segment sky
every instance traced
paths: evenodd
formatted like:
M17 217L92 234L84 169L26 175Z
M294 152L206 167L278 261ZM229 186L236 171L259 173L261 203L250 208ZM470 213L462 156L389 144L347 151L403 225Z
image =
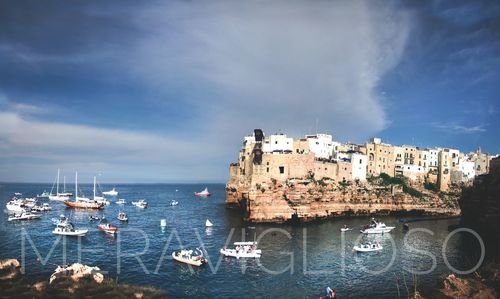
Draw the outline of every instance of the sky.
M0 182L53 182L58 167L69 178L78 170L81 182L88 182L97 174L101 182L156 183L187 182L226 182L229 163L237 160L243 137L259 127L267 134L281 132L296 137L318 132L331 134L336 141L365 143L370 137L380 137L387 143L456 148L466 152L479 148L492 154L500 153L500 3L496 1L312 1L305 0L241 1L228 0L199 1L0 1Z

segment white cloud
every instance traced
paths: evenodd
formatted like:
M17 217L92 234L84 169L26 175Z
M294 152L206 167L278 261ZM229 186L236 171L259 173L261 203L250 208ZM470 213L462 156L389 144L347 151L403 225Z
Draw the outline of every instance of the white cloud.
M146 10L135 21L143 28L152 32L144 39L126 60L130 69L137 77L167 89L188 82L196 90L204 90L204 96L188 90L186 97L207 113L212 131L239 134L255 127L261 127L269 131L280 129L296 134L310 133L314 129L317 118L321 129L332 132L335 137L361 140L383 129L388 123L384 108L377 95L376 88L380 79L399 62L409 31L409 16L403 12L397 12L386 2L333 1L319 2L302 1L242 2L235 1L185 2L178 1Z
M472 134L485 132L486 130L483 125L466 126L454 123L432 123L431 125L435 128L445 132L456 134L456 133L463 134Z

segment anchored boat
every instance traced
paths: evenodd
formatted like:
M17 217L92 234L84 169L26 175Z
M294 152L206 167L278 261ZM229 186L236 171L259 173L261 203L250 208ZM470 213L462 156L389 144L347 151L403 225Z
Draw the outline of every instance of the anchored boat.
M113 234L117 233L118 229L118 228L114 226L109 223L102 223L97 226L99 230L103 231L104 232L109 234Z
M148 204L145 200L141 199L140 200L136 202L132 202L133 205L139 208L147 208Z
M224 247L223 249L220 249L220 253L227 257L234 257L238 259L241 258L260 258L262 253L260 249L257 249L257 242L235 242L234 244L235 248L232 249Z
M112 190L108 191L102 192L104 195L115 196L119 195L118 194L118 193L113 186Z
M59 235L72 236L83 236L89 231L86 229L75 229L75 228L72 223L66 221L58 224L54 230L53 229L53 234Z
M120 212L118 215L117 219L124 222L128 222L128 217L126 213L124 212Z
M361 233L368 234L378 234L387 233L394 229L396 227L387 226L382 222L378 222L373 218L372 217L371 223L360 230Z
M354 250L358 252L368 252L381 250L384 248L378 243L367 243L365 244L357 245L353 247Z
M198 255L193 255L193 250L182 250L178 252L172 252L172 258L177 261L195 266L200 266L207 263L207 259L206 261L201 251Z
M92 200L88 198L82 197L78 197L78 180L77 171L75 174L75 201L73 202L66 200L64 202L67 206L71 208L92 209L101 209L104 207L104 203L99 203L94 200Z
M37 219L41 217L41 214L37 214L29 212L21 212L23 213L13 215L13 216L8 217L8 221L23 220L28 220Z

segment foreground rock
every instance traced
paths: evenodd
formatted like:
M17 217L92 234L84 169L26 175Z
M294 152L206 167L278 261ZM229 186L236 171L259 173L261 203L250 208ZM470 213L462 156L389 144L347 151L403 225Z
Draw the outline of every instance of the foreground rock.
M77 263L75 263L70 266L64 267L58 266L55 271L50 277L49 282L51 284L57 279L63 277L69 277L76 282L83 278L90 277L97 283L100 284L104 281L104 275L100 271L99 267L92 267Z
M55 272L50 278L50 284L47 281L37 282L33 284L28 282L19 272L20 262L14 259L0 261L0 273L4 279L0 280L0 298L166 298L167 296L164 291L152 288L135 286L124 284L118 284L110 279L105 279L98 267L91 267L77 263L67 267L58 267ZM10 273L16 273L14 276Z

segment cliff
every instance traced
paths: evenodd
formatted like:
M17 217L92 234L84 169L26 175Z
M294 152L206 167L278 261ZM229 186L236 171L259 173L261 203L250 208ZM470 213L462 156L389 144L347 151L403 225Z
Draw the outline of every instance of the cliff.
M471 227L488 234L498 235L500 231L500 157L491 160L490 174L478 176L471 187L464 189L459 202L462 211L461 224Z
M319 180L310 177L302 179L289 179L282 181L271 179L254 183L241 179L231 179L226 186L226 203L244 209L245 220L253 222L270 222L309 221L331 217L353 215L382 215L394 213L409 213L433 215L456 215L460 213L457 202L458 195L450 193L439 193L424 189L423 187L413 186L406 179L382 177L372 179L368 182L348 182L344 181L338 182L326 178Z

